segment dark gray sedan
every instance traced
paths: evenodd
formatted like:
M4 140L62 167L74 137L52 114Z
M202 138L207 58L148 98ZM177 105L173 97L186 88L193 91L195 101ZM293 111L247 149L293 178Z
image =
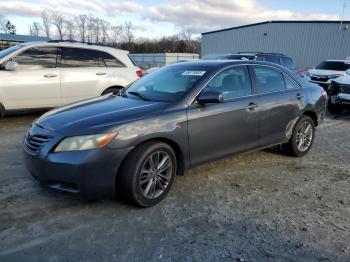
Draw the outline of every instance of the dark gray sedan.
M156 204L167 195L176 174L181 175L191 167L232 155L282 144L295 156L303 156L309 151L314 140L315 128L323 120L327 96L321 87L309 83L284 68L274 64L254 61L199 61L172 65L159 70L140 79L121 92L69 105L50 111L35 121L28 131L23 142L25 164L32 176L44 186L58 190L84 194L89 197L119 193L140 206L147 207Z

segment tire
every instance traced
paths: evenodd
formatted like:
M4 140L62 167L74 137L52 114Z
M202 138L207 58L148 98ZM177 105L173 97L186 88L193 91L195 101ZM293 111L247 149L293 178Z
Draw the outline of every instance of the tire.
M112 93L118 93L121 88L120 88L113 87L109 88L103 91L102 95L106 95Z
M329 112L333 114L338 115L342 113L343 109L340 105L336 104L333 104L331 100L333 99L329 99L328 101L328 105L327 107Z
M5 116L5 109L2 105L1 103L0 106L0 118L6 117Z
M298 157L301 157L307 154L310 150L313 144L315 135L315 124L311 117L303 115L298 121L295 125L293 131L292 135L289 141L286 145L287 150L290 155ZM308 131L304 129L309 128Z
M147 142L134 149L124 162L122 166L121 171L118 175L116 183L117 192L120 192L125 199L141 207L150 207L160 202L168 193L170 189L177 171L177 165L176 156L172 148L168 144L160 142ZM156 164L152 166L151 161L155 163L159 163L158 168L162 162L164 164L162 168L169 167L163 171L157 170L155 169Z

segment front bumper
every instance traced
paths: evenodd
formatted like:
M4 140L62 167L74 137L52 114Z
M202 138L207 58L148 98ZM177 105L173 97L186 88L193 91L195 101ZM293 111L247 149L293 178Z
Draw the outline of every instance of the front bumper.
M339 93L336 95L331 96L331 101L333 104L337 104L346 106L350 106L350 94L340 93Z
M23 142L23 155L24 163L31 176L43 186L51 188L56 190L82 194L89 197L112 196L115 194L115 185L117 172L123 160L132 148L112 149L106 147L88 150L80 151L63 152L53 153L52 149L63 138L58 136L53 135L51 140L44 145L35 153ZM39 127L34 127L36 133Z

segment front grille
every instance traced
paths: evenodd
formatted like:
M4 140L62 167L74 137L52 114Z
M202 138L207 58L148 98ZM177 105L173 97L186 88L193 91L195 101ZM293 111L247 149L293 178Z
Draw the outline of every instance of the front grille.
M313 81L323 82L327 82L329 79L330 78L324 77L318 77L312 76L311 79Z
M39 151L51 138L50 136L40 134L36 134L34 135L29 132L31 131L28 131L25 137L24 142L25 148L32 153L38 153Z

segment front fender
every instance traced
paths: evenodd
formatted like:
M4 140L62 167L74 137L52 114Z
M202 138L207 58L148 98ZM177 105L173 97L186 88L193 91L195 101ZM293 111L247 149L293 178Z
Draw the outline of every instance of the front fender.
M188 135L187 130L187 116L184 110L180 110L178 111L169 113L169 112L160 114L147 119L138 120L134 122L124 124L117 128L118 135L113 141L109 143L108 147L115 149L130 147L134 147L146 141L156 139L164 139L169 140L176 144L181 150L184 156L185 164L189 163Z

